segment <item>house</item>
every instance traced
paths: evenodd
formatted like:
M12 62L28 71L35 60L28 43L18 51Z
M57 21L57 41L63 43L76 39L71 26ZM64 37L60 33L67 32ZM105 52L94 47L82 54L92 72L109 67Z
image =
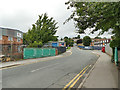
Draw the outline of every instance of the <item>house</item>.
M108 45L106 44L110 43L111 39L92 39L92 44L91 42L92 46L103 46L101 47Z
M0 27L0 55L4 55L8 56L8 55L13 57L17 59L22 59L23 55L23 50L21 46L23 43L23 32L20 31L15 29L4 28Z

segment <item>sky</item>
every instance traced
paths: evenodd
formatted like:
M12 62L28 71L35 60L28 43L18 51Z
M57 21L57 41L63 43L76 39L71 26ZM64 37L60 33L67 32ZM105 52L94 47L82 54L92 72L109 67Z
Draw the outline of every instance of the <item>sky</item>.
M73 37L77 36L78 34L77 32L76 34L76 29L74 27L74 21L72 21L72 20L64 25L63 24L64 21L71 15L73 10L67 10L67 6L64 4L69 0L1 0L0 11L0 27L8 28L17 29L23 32L27 32L37 20L39 15L46 13L47 13L49 17L53 17L56 21L57 22L59 27L57 31L56 36L59 36L59 38L63 38L64 36ZM86 32L86 34L80 34L81 38L82 38L87 35L91 37L92 38L93 38L97 35L99 31L94 34L91 34L89 35L89 29L87 29ZM106 33L100 37L105 37L110 38L111 36Z

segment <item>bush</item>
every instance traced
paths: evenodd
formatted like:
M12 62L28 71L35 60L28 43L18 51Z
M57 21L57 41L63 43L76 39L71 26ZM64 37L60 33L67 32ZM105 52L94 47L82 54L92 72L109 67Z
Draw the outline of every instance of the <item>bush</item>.
M34 43L32 43L27 47L35 47L36 48L44 46L43 45L41 41L40 42L34 41Z
M89 36L85 36L83 39L83 45L86 46L90 46L91 41L92 41L90 37Z

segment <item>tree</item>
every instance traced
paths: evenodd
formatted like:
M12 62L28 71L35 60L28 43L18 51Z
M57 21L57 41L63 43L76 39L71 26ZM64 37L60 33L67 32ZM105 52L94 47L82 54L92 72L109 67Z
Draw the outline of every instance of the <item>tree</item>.
M78 41L75 43L80 44L82 43L82 39L78 39L80 40L76 40Z
M37 47L35 48L39 47L42 47L43 45L43 43L41 41L39 42L34 41L34 43L32 43L27 47Z
M108 2L110 3L102 2L103 3L99 2L71 2L69 1L64 4L68 5L68 9L72 8L73 7L75 8L74 12L72 14L65 22L65 23L72 19L75 21L75 25L78 32L79 33L85 33L84 31L88 28L92 28L94 29L90 32L93 33L96 31L101 30L101 33L100 31L99 35L103 34L103 33L108 31L109 29L113 29L113 30L112 34L113 33L116 39L113 40L118 40L118 39L120 36L120 2Z
M67 35L66 37L65 35L64 39L68 39Z
M97 36L93 39L102 39L102 38Z
M63 39L64 38L59 39L62 41Z
M26 33L23 33L23 43L24 45L28 45L28 38Z
M73 46L74 42L74 40L72 40L72 39L67 37L66 35L64 38L65 43L66 41L66 46Z
M86 46L90 46L91 41L92 41L90 37L89 36L85 36L83 39L83 45Z
M79 36L78 34L77 39L80 39L80 35Z
M33 47L35 46L36 48L36 45L41 46L49 41L57 41L58 36L54 36L57 30L58 26L56 26L57 24L55 20L52 19L54 18L48 18L48 16L45 12L44 16L43 14L41 15L39 15L39 19L37 20L35 24L32 25L32 29L29 29L27 33L23 35L24 37L24 44L26 44Z

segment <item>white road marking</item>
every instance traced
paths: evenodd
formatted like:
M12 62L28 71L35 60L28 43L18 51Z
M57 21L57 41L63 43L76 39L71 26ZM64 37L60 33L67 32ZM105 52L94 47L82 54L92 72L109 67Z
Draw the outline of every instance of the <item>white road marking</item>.
M46 68L59 64L60 63L56 63L56 64L49 65L45 67L40 68L30 71L33 72Z

